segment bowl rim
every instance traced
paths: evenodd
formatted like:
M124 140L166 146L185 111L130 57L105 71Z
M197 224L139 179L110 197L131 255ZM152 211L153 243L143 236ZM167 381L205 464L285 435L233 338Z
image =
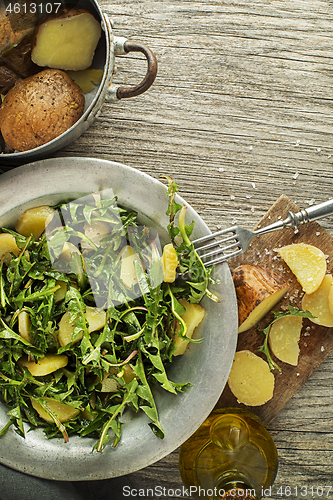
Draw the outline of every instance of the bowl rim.
M41 430L28 432L25 440L16 434L12 428L1 438L0 463L25 473L47 479L68 481L105 479L132 473L160 460L180 446L201 424L214 408L227 381L236 348L238 323L236 296L228 264L222 264L218 269L221 282L216 289L221 295L221 304L205 302L206 313L205 324L199 334L204 336L204 342L195 345L171 365L169 373L171 377L183 377L186 372L193 383L189 390L176 396L156 391L156 401L166 436L162 441L154 435L147 424L148 420L142 415L125 419L123 438L116 449L107 448L99 455L91 453L93 439L71 437L68 445L60 439L46 440ZM97 188L108 184L119 197L119 203L125 205L139 204L145 214L163 227L166 219L163 203L167 188L165 184L140 170L113 161L84 157L64 157L37 161L8 171L0 176L0 183L4 197L0 213L0 227L16 219L18 214L44 200L52 193L63 196L71 189L80 194L84 185L86 194ZM189 217L195 219L195 231L193 236L202 236L210 232L203 220L181 196L177 195L177 201L186 204ZM0 406L0 426L6 423L5 408ZM22 186L21 196L17 196L18 186ZM221 351L224 356L221 363Z

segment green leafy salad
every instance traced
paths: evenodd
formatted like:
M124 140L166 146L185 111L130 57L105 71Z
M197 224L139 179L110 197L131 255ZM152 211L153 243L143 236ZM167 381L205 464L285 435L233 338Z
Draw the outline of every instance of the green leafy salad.
M187 304L198 304L205 295L219 301L208 289L211 280L211 270L205 269L190 240L193 224L185 225L185 208L175 202L176 184L167 177L168 214L170 223L167 227L169 258L162 249L156 230L139 224L138 215L118 206L116 197L98 193L55 207L46 207L48 216L39 235L34 233L30 220L21 231L18 224L14 230L3 227L0 237L0 391L3 401L8 408L9 421L0 431L2 436L12 425L20 436L25 437L25 422L32 428L42 427L47 438L62 437L67 442L71 434L93 437L96 441L94 449L101 452L110 439L115 447L121 437L121 418L127 407L136 412L142 411L148 416L151 429L162 439L163 432L153 394L155 384L174 394L187 389L188 382L176 383L168 378L167 368L174 359L179 342L199 342L188 337L187 322L183 319Z

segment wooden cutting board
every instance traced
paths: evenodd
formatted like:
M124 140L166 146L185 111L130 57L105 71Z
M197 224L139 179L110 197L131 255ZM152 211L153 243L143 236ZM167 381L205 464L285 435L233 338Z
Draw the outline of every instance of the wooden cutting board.
M218 408L230 406L246 408L259 416L267 423L271 422L333 349L333 328L320 327L304 317L302 330L299 343L300 351L298 365L295 367L282 362L273 357L282 370L282 374L274 369L275 385L273 398L264 405L256 407L246 407L242 404L238 404L227 384L216 406ZM333 237L315 221L299 226L298 231L288 228L263 235L255 239L242 257L228 261L232 272L239 264L256 264L260 266L281 271L291 286L288 297L283 298L281 302L275 306L274 311L287 309L288 304L301 308L302 290L295 277L276 252L276 248L289 244L304 242L320 248L328 257L327 273L331 273L333 269ZM263 344L264 336L260 331L267 326L272 319L271 313L255 327L238 335L237 350L248 349L266 359L265 355L258 352L258 348ZM281 218L286 218L289 211L295 212L300 209L287 197L282 195L265 215L255 229L265 226Z

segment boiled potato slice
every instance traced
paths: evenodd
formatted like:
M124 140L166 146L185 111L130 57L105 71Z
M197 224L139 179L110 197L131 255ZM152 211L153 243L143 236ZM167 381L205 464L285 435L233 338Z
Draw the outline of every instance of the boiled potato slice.
M106 373L101 383L102 385L100 392L118 392L119 385L114 378L110 377L108 373ZM130 365L126 364L120 368L124 375L122 375L124 380L127 384L131 382L136 377L135 373L133 369ZM120 372L115 368L111 368L110 370L112 374L116 375Z
M164 282L173 283L176 278L176 270L179 264L177 254L171 242L170 244L165 245L163 249L162 261L162 265L164 280Z
M131 382L136 377L135 373L133 369L130 365L126 364L122 367L123 373L123 377L124 379L127 384Z
M139 265L143 268L142 261L141 263L140 259L131 245L126 245L121 251L117 260L121 259L121 269L120 276L125 286L129 289L138 283L137 278L136 271L134 265L134 261L137 261Z
M332 284L329 291L328 298L329 307L330 311L332 314L333 316L333 282Z
M117 392L119 387L119 385L115 379L106 375L103 379L101 383L101 387L102 386L99 392Z
M48 206L39 206L41 207L32 208L27 210L22 214L19 217L15 226L16 231L20 234L26 237L30 236L32 234L35 240L39 238L45 229L52 219L55 210Z
M278 253L294 274L301 285L305 293L310 294L316 291L319 287L326 273L327 265L325 254L318 248L308 244L301 243L284 246L278 249Z
M110 226L108 223L101 221L93 221L90 226L87 222L84 226L84 232L87 237L96 245L98 245L100 240L104 237L110 233ZM90 244L83 240L81 244L82 248L88 250L92 250L92 246Z
M3 256L4 256L5 262L10 261L10 253L12 253L16 256L19 254L20 250L18 247L14 236L8 233L1 233L0 236L0 261Z
M44 376L54 372L59 369L65 367L68 363L68 358L66 355L47 354L46 353L44 357L39 359L37 363L30 361L25 357L20 358L19 364L26 367L33 376Z
M333 327L333 315L330 309L329 302L329 296L332 285L333 278L331 274L327 274L322 281L321 285L319 287L314 293L310 294L304 294L302 301L302 310L311 312L315 318L308 318L314 323L322 326L329 327Z
M87 306L86 309L85 316L88 322L88 329L89 333L96 331L104 327L104 326L106 322L106 311L102 309L95 307Z
M261 319L269 312L273 309L276 304L281 300L288 290L289 286L281 275L281 273L277 273L269 269L262 268L258 266L246 264L238 267L234 270L233 279L237 298L238 308L239 326L238 333L243 332L258 324Z
M49 398L45 398L45 406L47 406L52 413L54 413L57 418L60 422L66 422L80 414L80 410L69 405ZM33 407L37 412L42 419L48 422L54 422L53 418L49 415L37 401L31 398L31 403Z
M73 243L66 241L64 244L63 248L58 258L67 262L70 262L72 255L72 254L76 254L80 255L81 254L80 251Z
M180 299L179 302L186 308L186 312L181 315L187 326L187 332L186 337L192 338L195 328L200 324L203 319L205 315L205 310L200 304L190 303L184 299ZM174 356L181 355L185 352L189 342L189 340L183 339L178 335L176 330L175 339L175 347Z
M103 69L95 69L89 68L89 69L78 71L65 71L75 83L81 88L84 93L87 93L93 90L94 86L100 83L103 75Z
M67 290L67 283L63 281L57 280L56 283L57 286L59 286L61 287L57 289L54 294L54 298L55 302L59 302L63 300L65 298Z
M236 352L228 380L228 384L231 391L237 399L238 402L250 406L260 406L264 404L273 397L274 385L275 380L274 376L270 370L268 363L258 356L248 350L244 350Z
M18 329L19 333L23 338L29 342L30 342L30 335L29 330L31 326L31 322L29 313L27 311L23 310L18 314Z
M295 316L284 316L273 323L269 331L269 344L272 352L279 360L294 366L297 366L299 353L300 349L298 344L302 327L303 318Z
M67 10L66 8L61 15L51 16L37 28L31 56L32 61L39 66L67 70L83 70L87 68L91 65L96 48L101 35L101 25L90 12L82 9L73 9Z
M70 317L71 315L69 311L66 311L62 317L59 323L58 338L60 345L63 347L70 343L75 343L81 340L83 336L83 332L80 332L73 340L72 338L74 331L75 327L73 323L74 322L70 322ZM106 320L106 311L95 307L87 306L84 314L88 322L88 333L98 330L104 327Z

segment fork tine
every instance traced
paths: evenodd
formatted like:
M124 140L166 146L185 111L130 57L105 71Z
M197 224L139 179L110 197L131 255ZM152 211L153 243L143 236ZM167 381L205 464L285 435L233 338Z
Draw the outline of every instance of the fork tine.
M228 250L230 250L234 248L239 248L241 251L241 245L239 241L236 241L236 242L227 246L221 247L218 249L217 249L214 251L206 253L200 256L202 260L206 258L208 258L214 255L224 253Z
M236 233L237 229L237 226L233 226L231 227L226 229L220 230L212 234L207 235L203 237L197 239L192 242L195 246L202 244L214 239L218 236L231 232Z
M236 257L241 254L242 254L243 250L241 248L229 254L224 254L221 248L220 256L207 262L204 262L204 266L207 267L225 262L231 258Z
M222 240L215 240L210 243L209 243L206 245L198 247L196 247L197 252L201 251L205 251L211 248L213 248L219 246L228 242L236 239L237 237L238 236L234 235L227 238L225 238Z

